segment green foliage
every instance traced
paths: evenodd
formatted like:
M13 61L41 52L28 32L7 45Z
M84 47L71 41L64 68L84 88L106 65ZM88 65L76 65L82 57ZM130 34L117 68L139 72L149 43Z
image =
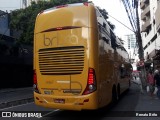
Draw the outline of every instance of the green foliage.
M121 39L123 38L119 38L120 42L124 45L124 40Z
M109 20L108 23L112 30L116 29L115 28L115 24L114 26Z
M38 3L33 2L32 1L31 6L30 6L25 9L21 9L13 11L10 15L10 25L11 29L14 29L18 31L22 31L22 33L18 41L18 42L28 44L33 44L34 28L34 26L37 14L43 10L56 6L66 4L82 2L86 2L89 0L50 0L50 2L46 1L38 1Z
M108 17L108 12L104 9L99 8L101 7L97 7L101 14L103 15L104 19L106 19L107 21Z
M104 9L102 9L99 7L97 7L104 18L106 21L109 17L108 16L108 12ZM115 28L115 24L114 26L111 22L107 21L112 30L116 29Z

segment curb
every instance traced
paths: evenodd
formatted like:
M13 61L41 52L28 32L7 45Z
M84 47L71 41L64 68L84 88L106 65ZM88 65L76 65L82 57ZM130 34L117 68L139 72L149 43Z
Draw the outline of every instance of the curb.
M34 101L33 97L29 98L27 98L19 100L12 101L8 102L0 103L0 110L6 108L10 107L24 104L29 103Z
M34 88L32 87L28 87L24 88L17 88L13 89L15 88L4 89L0 89L0 93L15 92L21 90L21 91L28 90L32 90Z

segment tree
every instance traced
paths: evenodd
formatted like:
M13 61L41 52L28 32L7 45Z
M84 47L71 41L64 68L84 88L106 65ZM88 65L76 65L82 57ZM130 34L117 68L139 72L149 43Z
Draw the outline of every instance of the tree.
M30 4L32 5L24 9L21 9L13 11L10 15L10 28L15 30L18 31L22 31L22 35L21 33L19 40L18 38L18 42L28 44L33 44L34 28L34 26L37 14L46 9L56 6L64 4L76 3L81 2L86 2L89 0L52 0L48 1L38 1L37 3L33 2Z
M115 24L114 26L109 20L108 23L112 30L116 29L115 28Z
M115 28L115 25L114 25L106 19L110 18L108 16L108 12L104 9L99 8L101 7L97 7L100 12L104 18L108 23L112 30L116 29Z
M119 38L118 36L118 38L122 44L123 46L124 44L124 40L121 39L123 38Z

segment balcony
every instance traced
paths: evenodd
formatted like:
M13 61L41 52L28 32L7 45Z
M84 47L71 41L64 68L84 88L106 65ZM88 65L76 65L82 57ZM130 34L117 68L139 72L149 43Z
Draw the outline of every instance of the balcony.
M141 32L146 32L146 28L143 24L142 26L142 28Z
M141 17L148 16L150 15L150 5L148 5L143 11L141 14Z
M144 3L149 4L149 0L143 0Z
M160 4L158 4L157 9L155 13L155 22L157 31L159 31L160 27L160 17L159 13L160 9Z
M140 4L140 8L143 9L145 8L145 4L144 1L141 1Z
M141 32L146 32L147 28L151 25L150 23L150 19L149 19L142 25L142 29Z
M144 15L142 11L141 16L141 20L145 21L146 18L145 13Z

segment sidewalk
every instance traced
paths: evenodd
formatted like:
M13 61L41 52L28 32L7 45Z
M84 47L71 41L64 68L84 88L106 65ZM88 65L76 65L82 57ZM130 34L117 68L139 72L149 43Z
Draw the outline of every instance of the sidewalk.
M155 94L153 97L148 94L150 93L147 93L144 89L144 93L142 94L143 93L139 93L140 95L139 96L139 100L137 105L135 111L160 111L160 106L159 108L160 102L160 98L159 100Z
M33 91L32 87L28 87L26 88L9 89L4 89L0 90L0 109L6 108L9 107L18 105L27 103L32 102L33 102ZM159 108L160 103L160 99L157 99L156 95L153 96L155 97L151 97L144 89L143 95L140 91L139 93L139 97L138 104L137 103L135 111L160 111L160 106Z
M26 88L17 88L1 89L0 92L0 109L6 108L9 107L18 105L27 103L32 102L33 102L33 91L32 87L28 87Z
M131 80L132 84L137 84L139 87L140 91L139 96L139 100L137 105L135 111L160 111L160 106L159 108L160 103L160 99L157 98L156 94L155 94L152 96L148 95L151 93L147 93L147 92L146 90L142 90L142 87L141 82L139 78L135 79L137 80Z

